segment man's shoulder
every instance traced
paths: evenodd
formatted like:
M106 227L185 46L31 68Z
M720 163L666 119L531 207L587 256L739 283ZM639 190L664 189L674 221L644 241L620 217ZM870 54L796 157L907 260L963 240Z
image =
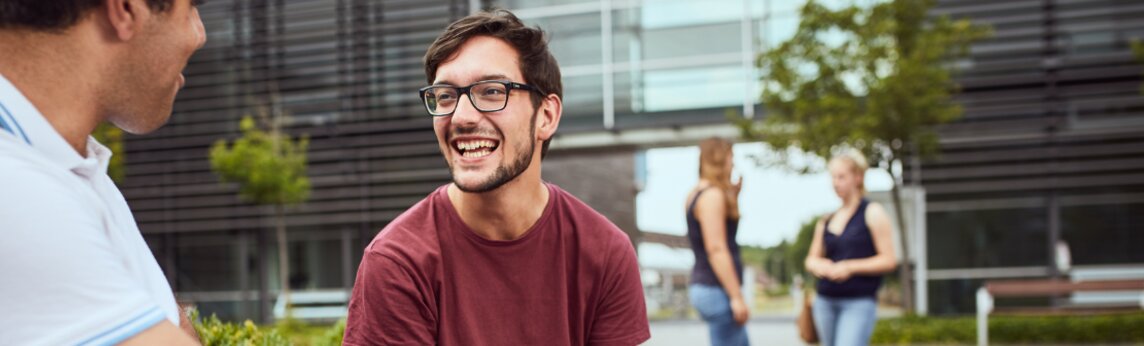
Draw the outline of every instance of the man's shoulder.
M59 202L74 201L82 203L83 199L81 196L82 184L67 171L20 148L12 146L0 138L0 192L0 203L14 202L25 203L35 200L47 200Z

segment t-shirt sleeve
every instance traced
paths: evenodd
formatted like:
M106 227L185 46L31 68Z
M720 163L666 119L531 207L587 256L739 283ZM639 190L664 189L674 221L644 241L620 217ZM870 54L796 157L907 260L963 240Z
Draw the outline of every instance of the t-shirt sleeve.
M432 301L425 293L430 291L421 288L425 283L406 265L394 260L387 255L371 250L367 250L361 262L351 296L343 345L429 345L436 344L437 324Z
M114 344L127 339L165 320L165 315L140 282L135 279L122 256L123 252L110 237L95 206L78 192L70 190L59 177L14 163L0 158L0 227L3 231L0 241L0 320L0 344Z
M634 249L624 237L622 244L614 246L608 264L611 277L605 280L604 296L597 308L596 319L590 332L589 345L599 345L630 346L640 344L650 338L650 333L643 291L638 264Z

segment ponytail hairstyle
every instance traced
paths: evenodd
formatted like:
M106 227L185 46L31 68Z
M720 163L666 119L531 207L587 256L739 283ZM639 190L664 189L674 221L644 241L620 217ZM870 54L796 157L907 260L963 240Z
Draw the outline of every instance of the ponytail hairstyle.
M700 178L710 181L716 187L723 190L726 200L725 202L728 218L737 219L740 217L737 194L733 191L731 183L731 172L726 167L727 161L732 159L731 155L732 143L725 139L714 137L702 141L699 145L700 151L700 163L699 172Z

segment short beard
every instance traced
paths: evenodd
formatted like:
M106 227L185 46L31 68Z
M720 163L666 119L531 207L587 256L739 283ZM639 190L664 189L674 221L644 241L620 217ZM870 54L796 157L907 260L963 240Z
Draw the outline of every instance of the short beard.
M465 186L457 182L455 178L453 180L455 186L462 191L468 193L482 193L494 190L515 179L529 167L534 155L536 145L535 136L535 124L539 109L534 114L530 122L529 142L530 144L526 154L518 155L514 161L509 165L503 165L499 166L491 177L486 181L475 186Z

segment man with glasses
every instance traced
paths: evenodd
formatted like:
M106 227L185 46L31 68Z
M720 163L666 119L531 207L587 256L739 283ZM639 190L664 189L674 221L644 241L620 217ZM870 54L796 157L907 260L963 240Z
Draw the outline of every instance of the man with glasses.
M453 182L438 189L389 224L365 250L351 298L344 342L348 345L637 345L650 337L641 282L634 250L628 237L604 217L563 190L541 180L541 162L562 115L562 89L558 64L549 52L543 31L525 26L513 14L503 11L477 13L453 23L430 47L425 57L428 86L419 91L433 122L439 146L453 176Z
M206 38L195 0L0 0L0 237L0 345L195 345L194 330L180 310L165 276L146 244L122 195L106 173L111 151L90 136L98 124L105 121L134 134L151 132L168 121L175 95L185 82L181 73L194 51L203 46Z

